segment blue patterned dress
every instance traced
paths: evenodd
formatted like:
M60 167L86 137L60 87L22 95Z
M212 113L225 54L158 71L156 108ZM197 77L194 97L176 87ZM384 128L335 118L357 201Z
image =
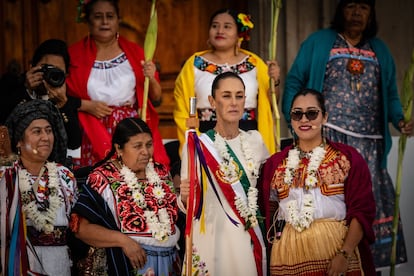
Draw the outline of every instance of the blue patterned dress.
M378 61L369 43L360 43L357 47L351 46L339 35L332 48L326 70L323 91L328 114L328 122L324 129L324 135L330 140L347 144L354 147L360 152L367 162L372 176L373 190L377 207L375 220L373 226L376 238L375 244L371 247L376 268L390 266L390 259L392 240L392 223L394 210L395 196L394 186L386 168L381 168L381 161L383 157L384 141L382 134L382 102L379 90L380 78L380 69ZM397 263L403 263L407 261L406 252L402 227L400 222L398 234L397 251ZM349 59L360 60L364 65L362 74L353 74L346 69Z

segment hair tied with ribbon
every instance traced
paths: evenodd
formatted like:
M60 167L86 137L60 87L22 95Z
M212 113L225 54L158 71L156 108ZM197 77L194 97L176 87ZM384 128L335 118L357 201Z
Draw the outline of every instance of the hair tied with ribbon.
M254 27L254 25L252 21L251 20L251 16L243 13L239 13L237 17L237 20L240 25L238 26L240 26L238 35L241 40L249 41L250 39L250 32Z

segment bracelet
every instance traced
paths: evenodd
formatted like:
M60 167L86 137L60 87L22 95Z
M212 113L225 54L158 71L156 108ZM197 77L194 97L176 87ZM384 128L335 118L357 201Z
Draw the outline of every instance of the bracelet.
M280 79L278 79L277 82L276 81L274 85L275 87L279 86L280 82Z
M351 255L346 252L345 250L341 249L337 251L336 254L337 255L342 255L346 260L350 260L351 259Z

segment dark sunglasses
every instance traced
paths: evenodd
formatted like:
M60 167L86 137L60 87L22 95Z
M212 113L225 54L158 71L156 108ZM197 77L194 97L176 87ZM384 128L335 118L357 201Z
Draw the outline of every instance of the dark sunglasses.
M295 111L291 111L290 115L292 120L296 121L300 121L302 118L304 114L308 120L314 120L317 118L320 111L321 110L309 110L305 112L299 111L301 110L293 110Z

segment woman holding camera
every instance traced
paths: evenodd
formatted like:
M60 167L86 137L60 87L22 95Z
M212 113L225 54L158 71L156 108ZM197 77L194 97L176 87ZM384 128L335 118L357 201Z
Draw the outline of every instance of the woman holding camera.
M78 110L81 106L81 100L67 95L66 92L66 77L69 67L70 61L66 43L64 41L56 39L49 39L40 44L35 51L31 61L30 68L23 77L16 76L15 82L12 79L6 80L0 85L2 90L6 91L10 93L3 98L0 110L0 124L3 124L8 116L16 105L22 102L37 99L49 100L54 103L61 113L68 138L68 149L75 149L80 147L81 137L77 114ZM4 84L9 83L9 85Z

